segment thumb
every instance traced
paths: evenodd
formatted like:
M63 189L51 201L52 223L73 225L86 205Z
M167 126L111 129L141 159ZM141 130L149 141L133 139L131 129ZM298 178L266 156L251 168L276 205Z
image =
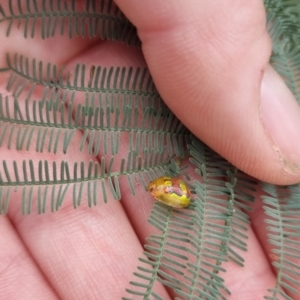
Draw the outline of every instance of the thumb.
M117 4L137 28L145 58L156 85L163 99L180 120L198 137L217 152L243 171L259 179L276 184L291 184L300 181L300 113L300 109L294 98L275 71L268 64L271 51L270 39L265 28L265 12L262 0L233 0L229 1L217 0L166 1L152 0L116 0Z

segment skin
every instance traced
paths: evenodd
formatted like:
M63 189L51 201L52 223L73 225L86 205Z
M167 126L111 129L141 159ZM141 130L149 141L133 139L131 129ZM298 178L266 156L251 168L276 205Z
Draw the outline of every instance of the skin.
M15 30L9 39L5 37L6 24L0 24L0 66L6 66L5 53L21 52L24 56L35 57L71 68L79 61L89 66L93 64L131 66L135 67L147 64L162 97L183 123L212 148L244 171L260 179L278 184L299 182L300 176L297 172L298 146L294 128L298 128L298 112L289 93L268 66L270 54L270 40L265 30L265 13L261 0L210 1L206 0L188 1L116 0L117 4L136 27L143 44L142 51L97 39L71 39L58 36L44 41L38 38L24 40L21 31ZM12 197L8 217L0 216L0 249L0 299L120 299L133 277L145 239L154 230L146 221L152 205L152 196L138 186L136 198L132 196L127 185L121 182L122 202L117 202L108 196L108 205L101 204L97 207L89 210L85 204L75 211L71 204L71 195L67 194L66 203L59 213L54 214L22 216L20 212L20 192L15 193ZM224 278L233 295L227 299L252 299L254 292L257 299L262 299L267 289L275 285L275 275L271 266L270 249L267 243L263 213L260 199L253 205L252 226L248 228L248 252L244 254L246 268L241 268L231 263L226 264L227 271ZM272 91L278 87L291 112L290 132L286 132L287 139L273 138L272 123L263 124L260 109L262 99L272 100ZM28 159L35 155L35 159L40 159L39 154L25 151L8 151L4 146L0 151L7 161ZM85 151L79 153L71 149L68 155L68 162L83 161L88 162L90 158ZM168 300L173 296L158 284L155 290ZM6 94L6 75L0 75L0 92ZM77 132L74 137L74 144L80 143L81 133ZM272 122L273 108L270 104L269 116ZM55 158L49 154L49 163ZM40 96L37 90L35 97ZM84 193L83 202L87 198Z

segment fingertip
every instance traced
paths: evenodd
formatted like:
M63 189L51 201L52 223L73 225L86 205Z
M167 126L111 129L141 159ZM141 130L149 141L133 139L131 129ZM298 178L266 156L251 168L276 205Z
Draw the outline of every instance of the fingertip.
M279 75L269 66L264 73L261 88L261 98L260 113L262 124L272 147L276 153L284 171L299 182L300 176L300 108L293 95Z
M210 140L209 136L207 139L208 144L237 167L246 173L262 181L279 185L285 185L294 184L300 182L300 108L292 93L285 84L283 80L269 64L263 74L260 87L260 93L258 99L259 105L251 97L243 104L245 113L234 108L234 103L231 104L232 110L232 115L227 117L235 119L235 124L226 135L220 136L218 144Z

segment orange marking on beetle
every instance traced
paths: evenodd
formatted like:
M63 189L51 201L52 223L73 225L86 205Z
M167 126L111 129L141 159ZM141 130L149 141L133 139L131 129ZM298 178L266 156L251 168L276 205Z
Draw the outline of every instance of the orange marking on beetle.
M177 208L184 208L189 205L191 200L190 191L186 184L183 180L173 177L162 176L152 181L148 184L147 189L153 196L157 200L169 206Z

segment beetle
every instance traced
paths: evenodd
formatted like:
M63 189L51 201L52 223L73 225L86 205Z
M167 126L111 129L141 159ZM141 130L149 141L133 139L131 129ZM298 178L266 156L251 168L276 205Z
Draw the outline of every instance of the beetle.
M191 194L189 189L185 182L179 178L173 177L162 176L150 182L147 187L147 191L150 192L155 199L169 206L176 208L183 208L187 207L190 203L191 199Z

